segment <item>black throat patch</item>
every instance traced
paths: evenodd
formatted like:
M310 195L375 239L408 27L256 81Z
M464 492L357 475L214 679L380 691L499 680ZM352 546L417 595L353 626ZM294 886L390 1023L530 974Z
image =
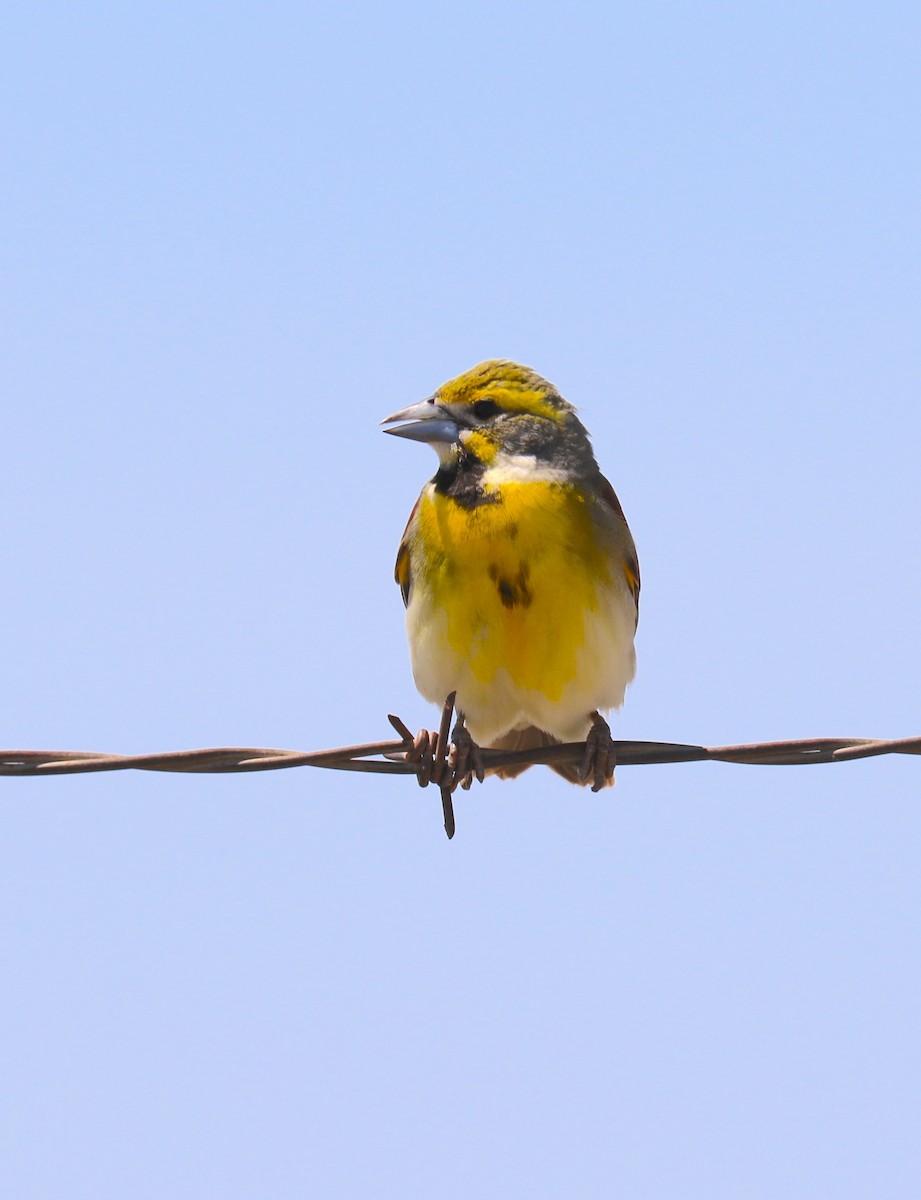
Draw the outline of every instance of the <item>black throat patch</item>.
M472 509L482 505L502 502L498 494L485 492L482 481L486 468L485 464L473 456L462 451L452 463L440 467L433 479L436 492L449 497L462 507Z

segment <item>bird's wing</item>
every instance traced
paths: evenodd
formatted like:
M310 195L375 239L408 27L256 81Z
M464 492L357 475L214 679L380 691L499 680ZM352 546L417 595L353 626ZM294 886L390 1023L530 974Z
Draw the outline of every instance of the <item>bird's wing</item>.
M420 495L413 508L402 536L395 564L394 577L401 590L404 606L408 606L412 585L410 551L410 531L416 519L421 499Z
M623 570L629 588L633 595L638 615L641 585L640 570L635 545L621 505L612 485L605 477L601 475L598 495L601 502L600 512L602 523L608 527L616 548L623 554Z

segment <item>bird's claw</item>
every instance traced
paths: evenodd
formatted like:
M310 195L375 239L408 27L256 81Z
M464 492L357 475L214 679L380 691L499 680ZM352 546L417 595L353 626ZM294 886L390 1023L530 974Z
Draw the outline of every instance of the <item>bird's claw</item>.
M405 753L406 761L417 764L416 776L419 787L426 787L433 779L437 772L436 746L437 735L422 728L415 736Z
M405 760L415 764L417 780L422 788L434 783L453 792L458 786L468 790L475 778L482 783L485 777L485 770L480 749L460 719L455 726L450 745L446 750L440 744L438 731L419 730L405 752Z
M471 787L474 777L482 783L485 777L485 771L480 748L470 735L462 717L455 724L452 736L452 742L447 761L449 785L453 789L460 785L465 791Z
M614 785L614 775L616 760L613 741L609 724L595 711L591 728L586 738L584 755L579 768L579 776L584 782L593 779L592 792L599 792L602 788Z
M481 752L466 728L463 715L459 713L449 744L448 731L456 694L452 693L445 700L440 727L437 731L421 730L414 736L400 719L392 715L388 718L403 740L403 754L405 762L414 764L417 781L422 788L434 783L439 787L442 801L445 831L449 839L454 836L455 828L452 795L458 786L469 790L474 777L481 783L486 776Z

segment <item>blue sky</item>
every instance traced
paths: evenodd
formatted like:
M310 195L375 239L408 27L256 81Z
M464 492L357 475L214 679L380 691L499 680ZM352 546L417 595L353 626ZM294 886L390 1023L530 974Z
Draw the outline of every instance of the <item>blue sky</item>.
M214 4L12 4L3 15L2 363L3 735L7 747L135 752L237 744L309 749L382 738L390 710L416 728L436 718L412 686L392 565L403 522L434 461L426 448L381 437L377 421L485 357L515 357L545 373L580 410L634 529L644 578L637 675L615 735L713 744L823 735L896 737L921 734L918 536L921 20L911 4L381 5ZM916 1197L921 1181L917 1131L921 1070L921 814L918 760L893 758L805 769L698 764L621 769L615 791L592 797L539 770L458 798L458 837L445 841L437 796L407 781L301 770L232 777L113 775L4 780L0 930L4 1194L26 1197L630 1197Z

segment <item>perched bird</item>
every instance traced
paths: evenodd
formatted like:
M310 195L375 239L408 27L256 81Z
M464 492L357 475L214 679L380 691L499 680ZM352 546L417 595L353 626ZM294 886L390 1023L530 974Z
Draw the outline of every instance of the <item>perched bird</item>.
M522 749L562 742L587 741L582 765L560 764L553 768L575 783L594 783L594 791L613 781L614 761L610 730L600 711L619 708L635 671L634 633L637 625L640 578L634 542L614 490L598 469L586 429L555 387L531 369L511 361L491 359L441 386L432 396L385 419L386 432L433 445L440 465L413 508L398 552L395 575L403 596L414 679L424 698L440 704L454 691L459 719L453 740L487 748ZM496 773L512 776L524 768L507 768Z

